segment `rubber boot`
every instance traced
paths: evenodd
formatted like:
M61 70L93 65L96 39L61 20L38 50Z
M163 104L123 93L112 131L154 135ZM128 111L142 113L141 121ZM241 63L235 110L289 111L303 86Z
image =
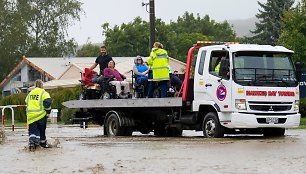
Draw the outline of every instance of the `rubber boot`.
M36 147L34 143L30 143L29 146L29 148L30 152L34 152L36 149Z
M47 142L47 141L43 143L40 143L40 146L44 148L49 148L50 147L48 143Z

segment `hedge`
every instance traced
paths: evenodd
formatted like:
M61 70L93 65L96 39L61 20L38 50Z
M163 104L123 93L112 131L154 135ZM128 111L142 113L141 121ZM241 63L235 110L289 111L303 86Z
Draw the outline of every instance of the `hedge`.
M300 99L300 111L299 111L301 115L301 117L306 117L306 98L302 98L304 99Z
M72 110L65 108L65 112L62 112L63 107L64 107L61 103L65 101L77 99L79 95L80 91L80 85L76 86L78 87L70 88L64 88L60 87L52 90L46 90L49 92L52 99L52 108L60 110L59 111L59 121L63 121L69 123L69 121L72 115L75 111L76 110ZM24 105L25 103L26 94L22 93L18 94L15 94L5 97L0 100L0 104L1 106L10 105ZM15 121L18 122L26 122L26 119L25 108L14 108L14 113ZM11 112L8 108L5 112L5 120L10 122L11 118ZM63 117L63 120L61 120L61 117ZM67 115L62 115L65 114Z
M22 93L18 94L15 94L5 97L0 100L0 104L1 106L12 105L25 105L25 102L26 94ZM26 120L25 107L20 107L18 108L14 108L14 119L18 122L26 122ZM5 120L11 120L11 111L10 109L6 109L5 112Z

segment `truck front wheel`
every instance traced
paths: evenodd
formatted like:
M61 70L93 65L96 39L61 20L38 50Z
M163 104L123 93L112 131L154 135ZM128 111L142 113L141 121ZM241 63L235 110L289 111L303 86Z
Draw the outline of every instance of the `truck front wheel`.
M119 121L119 119L117 115L113 113L111 114L110 114L106 121L105 125L104 126L104 131L106 131L106 135L111 136L119 136L124 135L124 127L120 126Z
M217 116L216 113L212 112L211 112L207 114L206 114L203 120L202 128L204 137L211 138L222 138L224 136L225 128L221 125Z

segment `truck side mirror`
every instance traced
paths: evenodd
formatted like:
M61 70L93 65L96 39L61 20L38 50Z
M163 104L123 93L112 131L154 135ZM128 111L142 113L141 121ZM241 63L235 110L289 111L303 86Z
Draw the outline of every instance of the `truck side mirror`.
M304 65L304 63L302 62L296 62L295 65L296 71L296 75L297 81L300 81L301 79L302 69Z

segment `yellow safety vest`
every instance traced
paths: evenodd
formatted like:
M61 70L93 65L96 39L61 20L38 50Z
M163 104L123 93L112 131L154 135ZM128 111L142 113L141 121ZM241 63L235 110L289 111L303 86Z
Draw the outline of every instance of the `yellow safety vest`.
M221 60L215 68L215 72L219 75L220 68L221 62Z
M30 124L39 120L43 118L46 114L46 113L45 109L43 105L43 101L48 98L51 98L48 92L47 92L43 89L39 88L35 88L28 94L25 100L25 101L27 105L26 112L27 116L27 120L28 124Z
M151 80L156 81L169 80L169 58L166 50L158 48L152 48L152 50L150 56L148 60L148 64L153 73L153 79Z

